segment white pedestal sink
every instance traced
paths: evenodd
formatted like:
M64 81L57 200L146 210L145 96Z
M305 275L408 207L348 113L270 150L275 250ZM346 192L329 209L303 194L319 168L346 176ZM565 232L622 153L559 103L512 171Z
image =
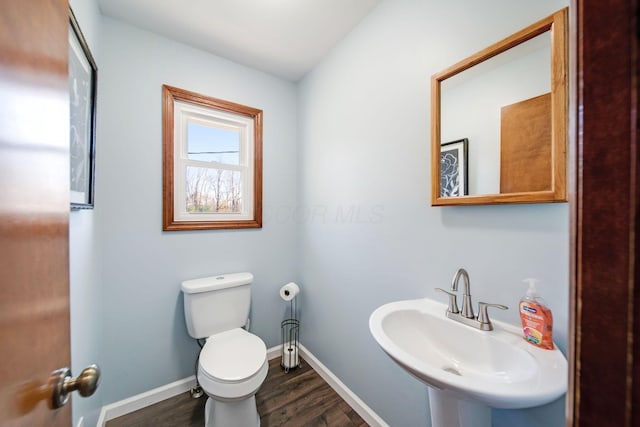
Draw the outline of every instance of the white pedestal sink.
M478 402L473 402L462 399L454 393L429 387L428 389L432 427L491 427L491 407Z
M491 425L491 407L510 409L526 408L546 404L560 397L566 392L568 371L566 359L559 350L545 350L537 348L524 340L520 328L501 322L493 321L494 331L481 331L445 317L447 306L427 298L393 302L382 306L372 313L369 322L370 331L383 350L397 363L415 377L428 385L433 427L478 427Z

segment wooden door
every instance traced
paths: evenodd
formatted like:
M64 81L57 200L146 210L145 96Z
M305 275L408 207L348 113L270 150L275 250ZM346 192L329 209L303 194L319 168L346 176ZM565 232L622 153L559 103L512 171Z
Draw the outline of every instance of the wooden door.
M68 239L69 196L69 157L68 150L69 124L67 79L68 43L68 4L66 0L0 0L0 344L0 426L71 426L70 405L52 411L48 406L52 387L47 384L51 371L70 365Z
M500 151L500 193L547 191L552 190L552 135L551 94L547 93L536 97L505 106L501 108Z

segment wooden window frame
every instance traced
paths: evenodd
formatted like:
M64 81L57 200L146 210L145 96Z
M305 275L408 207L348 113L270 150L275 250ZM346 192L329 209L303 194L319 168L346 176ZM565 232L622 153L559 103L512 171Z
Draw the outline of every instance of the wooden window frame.
M262 110L231 102L206 96L193 92L163 84L162 89L163 109L163 231L207 230L224 229L262 228ZM181 126L175 123L176 102L221 113L234 115L243 120L250 119L253 123L253 154L252 201L248 219L230 218L228 213L220 219L212 220L208 219L204 220L197 218L198 214L194 214L194 219L184 219L185 214L176 212L176 172L175 158L176 140L176 125Z

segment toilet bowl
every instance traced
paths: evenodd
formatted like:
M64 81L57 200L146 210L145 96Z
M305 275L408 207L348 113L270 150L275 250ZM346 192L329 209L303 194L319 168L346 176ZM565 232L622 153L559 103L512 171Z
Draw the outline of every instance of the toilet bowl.
M200 385L209 398L205 408L205 426L227 426L258 427L260 423L254 396L267 376L268 366L265 344L260 338L240 328L230 330L216 334L208 338L200 354L198 369L198 378Z
M265 343L257 336L252 334L243 328L247 323L250 305L250 286L254 277L249 273L235 273L225 275L196 279L182 282L182 289L184 296L185 318L189 335L197 339L205 338L205 343L199 355L197 374L199 385L208 397L205 408L205 427L260 427L260 419L256 408L255 395L267 376L268 364Z

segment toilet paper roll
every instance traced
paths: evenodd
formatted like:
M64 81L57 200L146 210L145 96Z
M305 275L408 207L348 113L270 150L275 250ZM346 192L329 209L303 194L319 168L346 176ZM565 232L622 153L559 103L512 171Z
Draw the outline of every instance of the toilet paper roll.
M299 361L298 348L294 345L287 345L286 342L284 347L281 364L286 369L297 367L299 365Z
M280 292L280 297L285 301L290 301L294 298L299 294L300 290L297 284L293 282L291 282L281 287Z

